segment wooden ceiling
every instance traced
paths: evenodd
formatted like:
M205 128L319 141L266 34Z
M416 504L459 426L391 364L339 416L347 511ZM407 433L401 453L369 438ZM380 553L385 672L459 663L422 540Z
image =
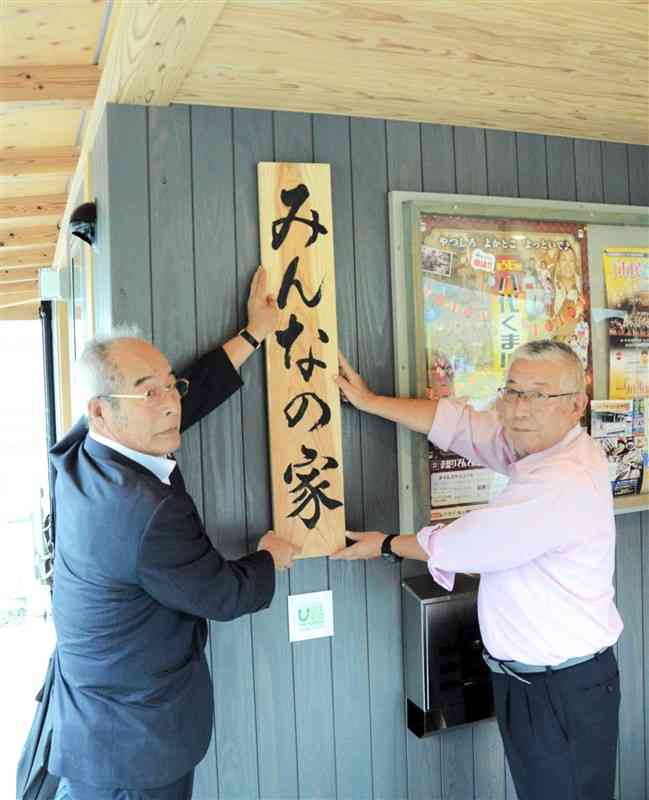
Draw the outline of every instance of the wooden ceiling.
M64 237L61 233L84 178L86 157L106 102L164 105L171 102L316 112L454 124L644 144L649 144L649 0L362 0L70 0L0 0L0 318L34 313L37 306L37 269L65 262Z

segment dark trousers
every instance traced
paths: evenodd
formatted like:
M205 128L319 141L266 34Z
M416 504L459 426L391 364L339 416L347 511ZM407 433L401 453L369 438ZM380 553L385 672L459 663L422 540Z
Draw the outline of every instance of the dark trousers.
M507 758L519 800L614 800L614 790L620 695L618 668L613 651L609 648L597 657L566 669L521 675L530 685L508 675L492 674L497 718Z
M194 770L172 784L156 788L139 790L119 788L100 788L62 777L54 800L191 800L194 775Z

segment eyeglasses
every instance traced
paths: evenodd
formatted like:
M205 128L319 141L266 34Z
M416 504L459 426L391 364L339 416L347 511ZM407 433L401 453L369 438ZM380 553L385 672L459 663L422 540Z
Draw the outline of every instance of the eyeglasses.
M570 392L558 394L549 394L544 392L533 390L518 390L508 387L500 387L497 391L500 398L507 403L514 403L516 400L521 399L532 404L541 404L550 399L575 395L577 392Z
M128 399L141 399L152 404L161 401L164 396L173 391L177 392L181 399L187 396L189 389L189 379L178 379L163 387L158 386L148 389L142 394L104 394L97 396L103 398Z

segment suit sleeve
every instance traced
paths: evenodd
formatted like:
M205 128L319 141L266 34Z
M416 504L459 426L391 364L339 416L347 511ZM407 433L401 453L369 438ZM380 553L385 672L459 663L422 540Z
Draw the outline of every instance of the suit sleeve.
M222 348L220 347L207 353L181 372L178 377L187 378L190 382L189 394L182 402L181 432L185 430L205 416L224 402L235 392L243 386L243 381Z
M275 591L275 571L272 556L267 551L259 551L234 561L225 560L212 546L191 500L185 496L169 495L158 505L142 537L138 553L137 571L140 582L145 591L163 605L198 616L225 621L268 607Z

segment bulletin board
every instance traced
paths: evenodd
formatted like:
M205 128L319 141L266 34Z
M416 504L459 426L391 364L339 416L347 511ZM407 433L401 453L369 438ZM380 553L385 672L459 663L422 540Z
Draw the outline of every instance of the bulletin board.
M390 194L391 256L397 393L405 397L462 396L481 411L495 402L497 389L504 384L510 354L522 343L543 337L565 342L579 355L586 371L589 395L593 396L593 381L608 382L609 340L601 335L601 321L610 314L601 285L604 273L600 233L611 233L610 246L616 245L620 230L628 231L641 252L649 242L649 208L471 196L395 192ZM504 487L508 479L427 444L425 438L398 427L401 530L414 530L433 521L450 520L491 501ZM589 245L591 228L596 233L594 250ZM599 325L599 339L592 331L593 318ZM595 298L591 295L592 275L596 275Z

